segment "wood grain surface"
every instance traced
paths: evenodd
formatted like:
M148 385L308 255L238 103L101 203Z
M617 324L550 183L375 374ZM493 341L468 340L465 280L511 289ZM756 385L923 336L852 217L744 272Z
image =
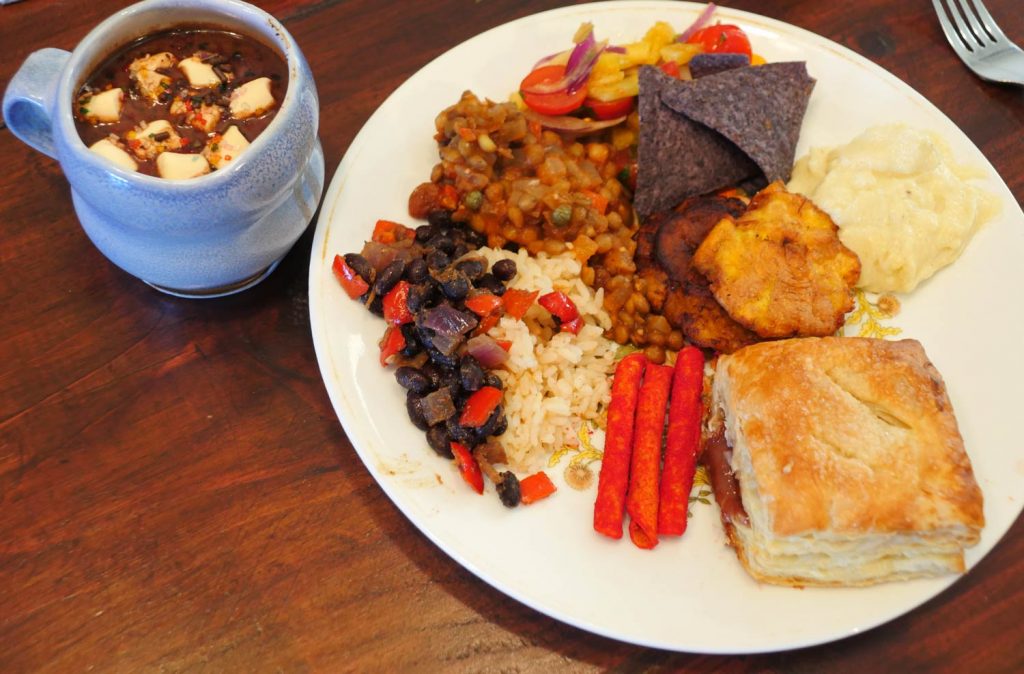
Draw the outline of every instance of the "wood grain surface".
M764 656L718 657L671 653L620 643L559 623L493 590L441 552L400 514L364 469L333 412L321 381L310 336L306 283L312 227L267 282L234 298L197 302L162 296L106 261L78 226L59 165L19 143L5 127L0 130L0 349L0 672L156 671L540 671L862 672L893 671L1007 672L1024 670L1024 525L1021 521L969 575L937 598L880 628L820 647ZM557 5L545 0L446 0L390 2L375 0L274 0L260 3L291 31L311 63L321 98L321 132L330 176L359 128L390 92L435 56L485 29ZM888 69L935 103L983 150L1019 200L1024 196L1023 89L988 85L970 74L947 47L928 0L833 2L814 0L737 0L729 5L790 22L841 43ZM71 49L93 25L124 5L110 0L67 2L28 0L0 8L0 86L31 51L47 46ZM1006 32L1024 44L1024 18L1016 0L987 0Z

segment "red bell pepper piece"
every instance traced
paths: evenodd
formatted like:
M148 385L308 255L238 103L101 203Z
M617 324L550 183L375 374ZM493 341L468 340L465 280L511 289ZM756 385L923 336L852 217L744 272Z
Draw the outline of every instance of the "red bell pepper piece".
M494 340L504 351L509 352L512 346L512 341L508 340L500 340Z
M476 459L466 447L460 443L452 441L450 445L453 454L455 458L455 463L462 477L476 493L482 494L484 489L483 476L479 465Z
M381 219L376 222L372 236L372 240L377 243L388 244L394 243L398 240L407 238L412 230L396 222Z
M368 283L353 270L345 261L341 255L336 255L332 265L332 269L341 286L352 299L357 299L367 292L369 288Z
M578 309L573 301L564 293L560 291L555 291L539 297L537 301L554 316L558 318L563 327L567 324L570 324L580 317ZM581 324L571 326L566 330L574 333L578 333Z
M480 321L474 332L474 335L480 335L485 334L498 324L500 316L496 313L481 317Z
M400 328L396 326L388 326L382 339L380 345L380 362L382 366L387 366L392 357L406 347L406 341Z
M494 313L503 306L502 298L490 293L483 293L465 299L465 306L478 315L482 317L487 316Z
M502 298L506 315L519 320L523 318L530 307L536 300L540 291L529 291L511 288L506 290Z
M578 317L570 321L561 323L560 328L560 332L569 332L577 335L585 323L582 317Z
M501 390L490 386L484 386L472 394L467 400L462 414L459 420L460 426L475 428L482 426L501 402L503 394Z
M383 312L384 318L389 324L397 326L411 322L415 319L408 307L408 297L410 288L410 284L405 280L401 280L383 297Z
M520 495L522 504L527 505L547 497L554 493L557 489L545 472L541 471L540 472L520 480Z
M669 61L660 65L659 68L666 74L676 79L680 78L681 73L679 65L673 61Z

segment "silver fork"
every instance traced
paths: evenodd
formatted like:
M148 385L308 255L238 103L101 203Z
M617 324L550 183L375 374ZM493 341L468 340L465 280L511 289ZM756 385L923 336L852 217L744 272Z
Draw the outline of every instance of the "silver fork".
M942 0L932 0L936 12L946 37L953 49L964 63L981 78L991 81L1024 85L1024 50L1009 40L993 19L981 0L944 0L949 9L943 6Z

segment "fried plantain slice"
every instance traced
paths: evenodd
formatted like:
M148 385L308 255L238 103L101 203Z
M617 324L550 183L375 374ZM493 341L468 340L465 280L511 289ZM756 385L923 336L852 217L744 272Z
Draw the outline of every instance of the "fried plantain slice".
M693 265L708 278L714 297L734 320L764 338L781 338L797 336L826 336L834 333L843 323L845 314L853 308L853 288L860 275L860 259L839 241L837 227L828 215L803 196L787 192L778 180L755 195L745 213L738 218L727 216L719 221L700 245L693 257Z
M681 330L689 342L701 347L724 353L729 353L760 340L758 336L734 321L717 302L710 291L707 280L691 265L692 255L709 232L721 218L730 215L738 217L746 208L746 202L739 198L721 195L706 195L687 199L672 211L658 214L647 219L638 239L637 256L646 255L648 263L653 262L665 286L664 299L659 305L663 314L672 326Z
M706 279L695 269L691 268L687 281L682 284L671 283L664 302L663 313L668 321L683 332L687 340L695 345L722 353L731 353L745 346L761 341L759 337L732 319L715 299L711 292Z
M738 198L716 195L706 195L685 200L673 211L662 218L654 240L654 253L658 263L671 277L681 284L687 281L693 254L717 222L728 215L738 217L745 211L747 203Z

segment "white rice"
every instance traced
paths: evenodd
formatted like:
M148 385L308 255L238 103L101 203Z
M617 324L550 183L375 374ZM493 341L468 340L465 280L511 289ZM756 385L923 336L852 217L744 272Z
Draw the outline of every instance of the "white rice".
M492 264L501 259L513 259L517 266L517 275L509 285L513 288L539 291L541 295L556 290L566 293L574 302L586 323L577 335L558 331L550 314L537 303L532 306L522 321L505 316L489 333L492 337L511 341L510 358L498 373L504 384L504 402L509 428L500 438L512 467L518 470L530 471L541 468L551 454L565 447L578 445L577 434L580 424L590 420L603 428L610 395L610 381L618 345L602 335L612 322L603 308L603 289L595 292L580 280L581 265L569 252L551 258L543 253L529 257L524 250L514 252L485 248L478 251Z

